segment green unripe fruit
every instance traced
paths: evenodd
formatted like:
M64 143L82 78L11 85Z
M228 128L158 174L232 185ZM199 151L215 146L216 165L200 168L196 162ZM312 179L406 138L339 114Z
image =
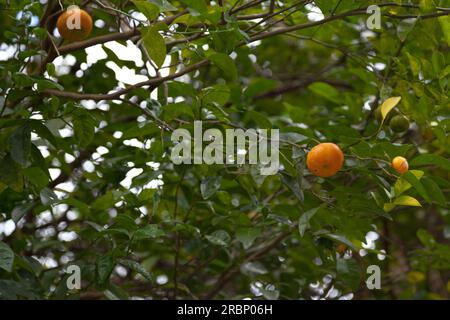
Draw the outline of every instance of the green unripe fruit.
M378 123L381 123L382 119L381 107L379 107L375 109L374 113L374 117ZM391 111L390 111L387 116L384 123L387 124L389 123L391 119L397 115L398 115L398 113L395 109Z
M409 119L402 115L397 115L393 117L390 122L390 126L391 130L397 133L405 132L406 131L409 129L410 124Z

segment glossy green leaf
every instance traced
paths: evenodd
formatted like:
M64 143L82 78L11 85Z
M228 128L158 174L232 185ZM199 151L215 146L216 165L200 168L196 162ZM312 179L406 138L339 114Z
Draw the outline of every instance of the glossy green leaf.
M153 60L157 67L161 67L165 61L167 52L165 40L155 27L148 28L142 29L141 33L143 34L143 42L146 49L151 59Z
M12 270L13 265L14 261L14 253L8 245L3 242L0 241L0 268L8 272L11 272Z

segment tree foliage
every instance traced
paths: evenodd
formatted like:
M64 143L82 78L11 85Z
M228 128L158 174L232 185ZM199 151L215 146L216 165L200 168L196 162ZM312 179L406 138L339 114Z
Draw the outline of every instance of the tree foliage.
M407 298L424 299L449 298L450 285L449 142L450 4L447 0L396 1L196 0L87 0L64 1L0 0L0 224L0 297L12 299L119 298L241 298L270 299ZM202 120L204 129L256 128L280 130L280 171L276 175L262 176L256 165L176 165L170 160L172 131L183 127L192 133L194 120ZM306 153L319 142L336 142L345 153L345 166L336 176L324 179L313 176L305 167ZM87 41L65 42L54 29L63 8L75 3L91 14L96 26ZM366 289L367 266L379 265L383 274L381 290ZM81 267L82 289L68 290L66 267L73 264ZM376 4L380 9L380 29L369 30L367 7ZM404 115L410 123L407 131L393 132L388 123L394 115ZM400 176L389 165L395 156L408 158L410 171Z

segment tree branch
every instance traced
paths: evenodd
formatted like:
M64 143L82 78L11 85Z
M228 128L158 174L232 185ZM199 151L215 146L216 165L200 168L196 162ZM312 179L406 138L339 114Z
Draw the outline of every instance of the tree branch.
M212 290L209 291L203 298L207 300L213 299L232 278L236 274L238 273L239 269L239 265L233 264L221 275L217 281ZM273 240L266 246L262 248L251 254L247 255L246 259L242 262L250 262L258 259L268 253L273 249L283 240L290 235L292 231L296 228L297 224L294 224L290 229L281 233Z
M83 100L87 99L96 101L107 100L112 100L137 88L145 86L152 86L154 89L167 80L172 80L192 71L194 71L210 63L206 59L188 67L184 70L174 74L162 78L158 77L136 84L109 94L91 94L72 92L60 91L51 89L44 92L48 94L68 98L75 100ZM361 8L359 9L351 10L337 15L333 15L319 21L315 21L297 25L281 28L275 30L252 36L248 40L240 42L237 46L242 46L260 40L274 36L292 32L317 26L333 21L348 17L361 15L366 13L367 8ZM59 51L66 52L71 51L77 48L88 47L87 43L103 43L104 40L110 41L116 37L130 37L130 35L122 36L123 32L118 34L103 36L85 41L71 47L70 50L66 50L62 46ZM434 13L421 16L422 19L431 18L444 15L449 15L450 11L441 11L443 12ZM130 31L134 34L135 30ZM386 6L390 4L383 4Z
M107 94L94 94L62 91L51 89L44 91L45 94L50 95L77 100L92 100L97 101L108 100L112 100L116 99L125 94L137 88L145 86L150 86L150 89L158 87L161 84L166 81L175 79L186 74L196 70L208 64L209 64L209 60L206 59L187 67L183 70L165 77L159 77L155 78L129 86L126 88Z

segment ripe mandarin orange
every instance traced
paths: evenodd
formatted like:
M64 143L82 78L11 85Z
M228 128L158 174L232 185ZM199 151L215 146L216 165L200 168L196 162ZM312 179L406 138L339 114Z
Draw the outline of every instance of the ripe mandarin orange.
M69 6L67 10L58 17L57 24L57 28L61 36L65 39L71 41L79 41L83 40L88 37L92 30L93 24L91 16L85 11L74 5L75 6Z
M392 161L392 166L396 172L397 171L400 174L406 173L408 171L409 167L408 161L403 157L397 156Z
M336 144L332 143L320 143L311 149L307 156L307 161L306 163L308 168L311 172L313 174L320 177L329 177L334 175L342 168L344 160L344 155L340 148Z

